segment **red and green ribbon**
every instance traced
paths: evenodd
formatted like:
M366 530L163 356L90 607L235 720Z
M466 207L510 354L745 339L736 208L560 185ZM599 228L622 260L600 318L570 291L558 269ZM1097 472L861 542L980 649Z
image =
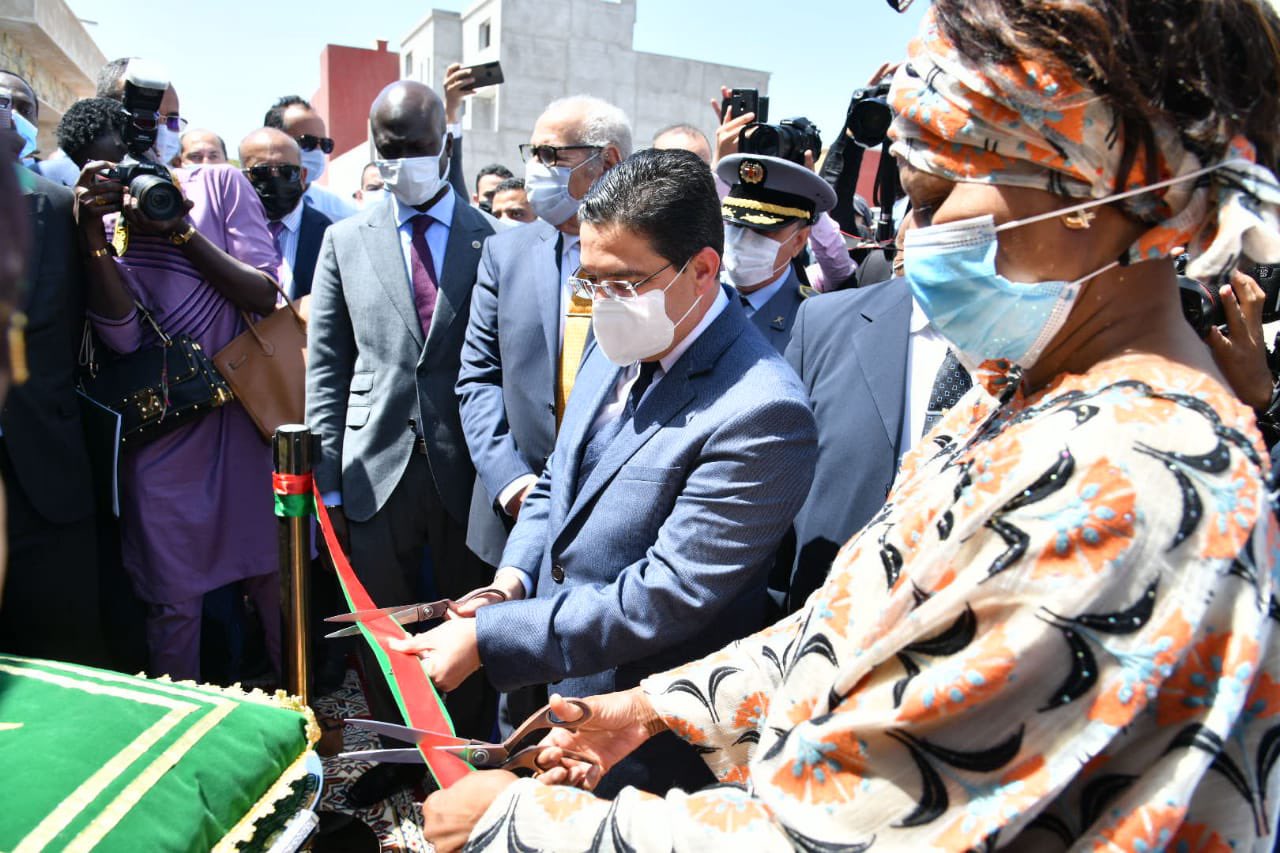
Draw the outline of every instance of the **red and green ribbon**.
M272 476L275 516L287 518L309 517L315 513L315 502L313 498L313 479L311 474L294 475L275 472Z
M389 650L388 643L390 639L406 637L407 633L401 625L388 615L358 623L362 634L370 644L407 725L420 730L440 734L440 739L426 737L417 745L429 770L441 789L447 787L472 771L471 766L462 760L432 747L439 745L455 745L453 724L446 708L417 657ZM345 596L352 611L374 609L378 607L362 585L338 542L322 499L313 484L314 503L320 528Z

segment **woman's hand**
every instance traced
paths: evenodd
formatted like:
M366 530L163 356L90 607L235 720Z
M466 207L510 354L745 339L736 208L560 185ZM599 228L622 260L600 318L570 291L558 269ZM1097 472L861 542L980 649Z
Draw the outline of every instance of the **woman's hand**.
M1218 328L1210 328L1206 338L1216 364L1237 396L1254 410L1263 411L1269 407L1273 391L1273 380L1267 362L1267 354L1262 325L1262 314L1265 294L1254 279L1239 271L1233 271L1229 285L1221 286L1220 295L1227 321L1228 333L1224 336Z
M91 161L84 166L73 190L75 198L74 216L78 224L88 236L98 235L105 246L105 234L102 220L105 215L121 212L123 204L123 186L116 181L104 178L101 173L115 165L105 161Z
M638 687L627 691L589 697L583 700L592 711L592 717L574 730L555 728L542 740L541 745L547 747L538 757L539 780L549 784L566 784L590 790L608 770L665 727L642 690ZM580 712L560 695L552 695L549 700L552 711L562 719L571 720ZM569 758L565 752L575 753L589 759L588 763Z
M502 769L469 773L449 787L432 793L422 804L423 822L423 835L439 853L448 853L462 848L481 817L492 804L518 777Z
M122 213L129 225L140 233L156 236L167 236L183 232L190 224L186 217L194 205L190 199L183 199L183 211L181 215L166 220L154 220L147 217L139 207L138 200L126 191L123 195Z

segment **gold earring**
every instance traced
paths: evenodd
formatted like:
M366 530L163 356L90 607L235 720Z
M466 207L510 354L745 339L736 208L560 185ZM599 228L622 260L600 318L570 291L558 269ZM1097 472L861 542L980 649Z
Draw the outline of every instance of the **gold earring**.
M1091 228L1092 221L1096 218L1096 213L1087 210L1084 210L1064 215L1060 217L1065 227L1071 230L1087 230Z

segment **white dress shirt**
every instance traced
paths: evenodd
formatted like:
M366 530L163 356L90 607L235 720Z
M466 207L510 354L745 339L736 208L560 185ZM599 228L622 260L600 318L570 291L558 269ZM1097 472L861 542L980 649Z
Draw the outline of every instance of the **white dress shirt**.
M296 255L299 242L299 236L304 204L299 203L279 221L284 226L275 239L280 259L278 270L278 282L291 300L295 298L293 275L293 270L296 265Z
M905 405L900 442L900 457L913 448L922 436L932 389L937 373L945 359L949 343L929 322L923 310L913 298L909 327L909 335L907 363L907 387L904 401Z
M747 304L743 306L749 318L766 305L778 292L789 276L790 270L789 262L778 274L776 278L764 285L749 293L744 293L736 290L740 297L746 297Z
M655 387L692 345L719 316L729 304L723 288L717 286L711 307L695 327L660 360L651 381L650 390ZM585 437L587 441L605 424L621 416L632 387L639 376L640 366L638 362L623 369L617 379L612 393L607 397ZM514 566L506 566L501 571L514 572L522 584L526 599L530 594L534 586L531 576L522 569Z

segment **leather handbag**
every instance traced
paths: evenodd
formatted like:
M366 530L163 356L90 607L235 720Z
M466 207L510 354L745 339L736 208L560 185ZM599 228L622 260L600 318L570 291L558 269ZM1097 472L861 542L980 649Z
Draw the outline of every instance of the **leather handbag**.
M168 336L145 306L134 300L142 318L156 333L160 343L126 354L113 356L100 362L87 323L82 353L81 392L121 416L121 448L134 449L188 424L233 400L235 394L198 343L187 335Z
M302 423L305 415L305 388L307 323L281 289L285 304L255 324L247 313L241 312L248 328L215 355L213 361L263 436L269 441L279 426L291 423Z

